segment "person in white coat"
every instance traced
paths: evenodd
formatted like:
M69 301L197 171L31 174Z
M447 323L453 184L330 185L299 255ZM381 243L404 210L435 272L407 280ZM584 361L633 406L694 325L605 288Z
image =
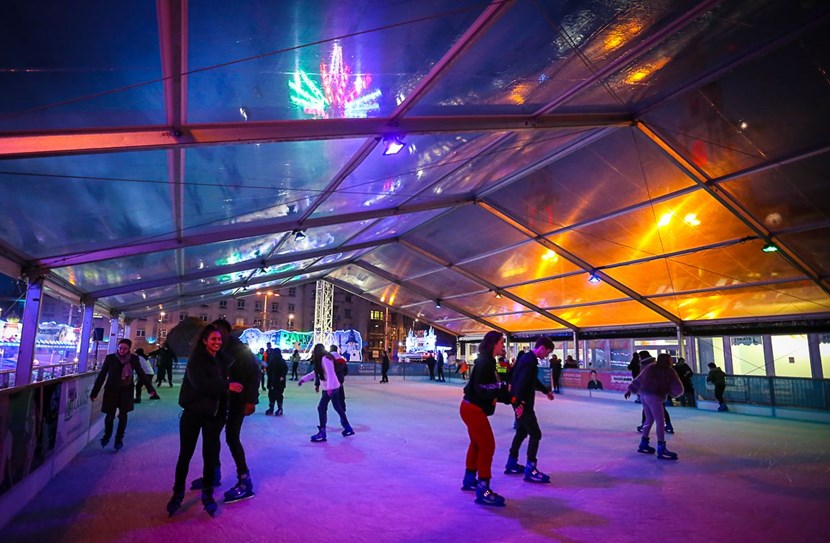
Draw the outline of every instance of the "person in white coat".
M338 413L343 429L341 433L344 436L351 436L355 433L348 421L341 399L342 392L340 382L336 374L334 357L325 349L324 345L317 343L313 349L311 359L313 368L311 372L299 379L298 386L314 379L319 380L319 385L322 389L321 398L317 408L319 420L318 433L311 436L311 442L323 442L327 441L326 433L327 415L328 404L331 403L334 409Z

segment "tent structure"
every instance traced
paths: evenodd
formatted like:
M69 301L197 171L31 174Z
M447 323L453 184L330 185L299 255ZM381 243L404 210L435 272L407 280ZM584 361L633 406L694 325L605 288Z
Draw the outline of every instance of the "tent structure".
M830 75L830 3L805 0L612 1L348 0L94 2L52 3L7 1L0 36L0 247L3 273L45 281L46 286L129 317L194 305L261 287L283 287L321 279L461 335L496 329L511 333L698 326L741 322L825 320L830 316Z

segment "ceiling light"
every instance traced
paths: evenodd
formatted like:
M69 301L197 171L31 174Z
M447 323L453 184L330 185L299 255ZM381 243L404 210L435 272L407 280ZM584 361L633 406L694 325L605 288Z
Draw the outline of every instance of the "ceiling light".
M439 298L437 301L436 299L435 306L437 308L441 308L441 301Z
M399 136L385 136L383 140L385 148L382 155L394 155L398 153L402 150L405 145L402 140Z
M501 299L502 297L502 293L501 295L500 291L496 290L495 293L494 297L497 299Z
M600 277L595 273L597 272L592 272L589 277L588 282L594 284L600 283L601 281Z
M778 252L779 248L777 246L770 242L768 242L762 249L763 252L768 253Z
M307 237L303 232L303 231L298 229L292 231L292 235L294 235L295 241L300 241L306 238Z

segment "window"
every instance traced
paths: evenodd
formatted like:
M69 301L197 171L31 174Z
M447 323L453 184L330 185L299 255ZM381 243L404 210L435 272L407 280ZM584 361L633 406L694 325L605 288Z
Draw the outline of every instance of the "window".
M288 310L291 314L292 313L295 311L295 304L288 304Z
M188 316L188 314L186 313L180 313L179 316L179 321L181 322L185 320Z
M220 300L218 306L221 309L226 309L228 304L227 301L228 300Z
M292 297L296 296L296 288L294 287L290 287L288 290L288 294L291 298Z
M254 319L253 322L253 327L261 327L262 323L262 320L260 319Z
M243 299L238 299L237 302L237 309L245 310L245 300Z
M276 319L272 319L270 320L269 321L269 326L272 328L276 328L274 327L278 326L278 322Z
M288 330L292 330L294 326L294 320L292 319L288 319L286 322L286 327Z
M160 317L159 322L164 323L168 323L169 321L169 317L167 313L163 313L161 316L161 319Z
M135 337L138 338L142 338L146 337L146 333L144 329L136 329L136 332Z
M244 317L237 317L235 320L235 325L238 326L245 326L245 321Z
M165 329L160 329L159 332L159 338L161 338L162 339L167 337L167 330Z
M370 320L380 320L380 321L384 320L384 315L382 311L376 310L371 310Z
M346 302L348 303L352 302L352 295L350 294L346 294L345 299Z
M208 322L208 315L206 314L200 314L200 319L205 322Z
M352 318L352 309L345 309L344 312L344 317L349 319Z
M262 300L256 300L255 303L255 310L258 311L263 311L264 304Z

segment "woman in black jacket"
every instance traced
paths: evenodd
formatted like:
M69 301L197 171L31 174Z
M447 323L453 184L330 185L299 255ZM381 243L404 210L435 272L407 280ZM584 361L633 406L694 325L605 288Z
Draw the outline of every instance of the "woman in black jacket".
M200 432L203 440L203 476L202 501L205 511L213 517L218 507L214 499L212 482L219 465L220 445L220 436L227 412L228 379L225 364L217 358L218 352L222 345L222 334L214 325L208 325L201 332L193 352L187 363L179 398L179 404L184 410L180 418L180 451L176 468L173 495L167 505L167 512L172 516L181 505L184 496L187 474Z
M496 368L496 357L505 354L504 337L500 332L490 331L484 337L478 348L479 353L469 380L464 389L464 398L460 407L460 415L468 430L470 441L466 457L466 469L461 490L476 490L476 503L493 506L505 506L505 499L490 489L490 484L492 461L495 450L495 440L488 418L494 411L500 391L506 390L506 383L499 379Z

